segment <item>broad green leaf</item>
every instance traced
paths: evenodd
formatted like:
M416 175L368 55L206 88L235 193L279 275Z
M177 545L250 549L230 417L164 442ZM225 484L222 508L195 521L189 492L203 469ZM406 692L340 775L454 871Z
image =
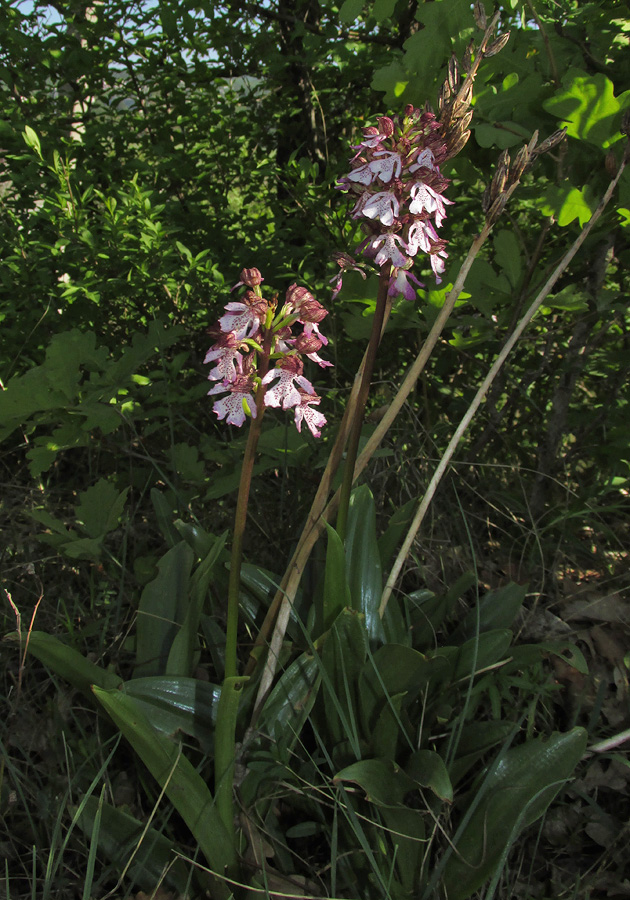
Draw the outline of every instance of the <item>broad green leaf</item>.
M383 566L388 567L393 561L395 551L404 536L413 517L417 504L416 499L410 500L400 508L396 510L389 520L388 527L378 540L379 555Z
M295 744L315 702L321 681L320 666L319 660L309 653L304 653L291 663L278 680L266 701L261 713L258 727L260 731L269 737L276 749L291 751Z
M587 310L589 306L587 293L574 284L567 286L557 293L549 296L545 298L543 310L559 310L571 312L583 312Z
M368 637L363 616L351 609L345 609L339 615L328 633L324 636L321 657L321 669L323 690L320 690L318 708L320 729L330 747L349 741L358 755L359 743L359 698L357 694L359 675L366 658L368 646Z
M41 158L42 157L40 140L35 130L26 124L23 134L24 142L30 147L36 151L37 155Z
M235 848L232 844L216 809L212 795L205 782L174 742L152 727L137 703L132 697L119 691L107 691L94 687L94 694L164 791L188 827L213 871L223 875L225 868L233 866L236 860Z
M453 790L450 778L444 762L440 755L433 751L421 749L414 752L405 767L406 774L420 785L429 788L442 800L452 803L453 797Z
M92 684L105 689L117 688L123 682L120 677L88 660L76 650L46 632L32 631L29 635L24 632L21 636L15 632L8 635L3 639L24 648L28 639L28 652L33 654L42 663L82 692L89 696Z
M153 726L161 732L171 737L175 737L181 732L199 740L205 750L209 752L212 746L214 727L221 687L192 678L175 676L151 676L131 679L123 684L123 691L135 700Z
M513 635L509 629L498 629L485 632L466 641L459 647L441 647L427 655L433 658L445 657L453 667L452 682L456 683L461 680L470 678L476 673L496 663L505 658L511 644Z
M157 564L159 574L143 590L140 601L137 618L136 651L136 666L134 670L134 677L163 674L165 670L172 644L179 626L183 621L188 607L189 597L190 574L193 562L193 552L185 541L181 541L167 552Z
M430 658L407 646L388 643L377 649L366 661L360 674L359 691L364 727L369 734L374 726L375 717L392 696L406 694L406 705L412 703L421 692L429 691L447 680L451 672L451 666L445 658L438 656Z
M510 583L502 587L487 593L480 600L477 608L472 608L448 641L458 642L474 635L477 631L482 632L503 628L510 628L521 609L527 592L527 586Z
M426 852L426 832L423 814L419 811L400 806L401 807L380 807L379 813L388 832L386 837L392 846L392 853L390 858L395 858L405 896L417 896L418 879L422 866L422 861Z
M340 771L333 777L333 785L342 782L351 782L357 784L365 793L365 798L379 806L389 807L401 804L406 794L414 788L414 782L393 761L384 759L368 759L354 763Z
M506 229L502 229L495 234L493 240L496 261L500 267L505 273L512 287L516 288L520 280L522 273L522 269L521 248L514 232Z
M180 542L181 538L173 522L173 511L169 503L160 491L156 488L152 488L150 495L152 505L156 515L156 520L162 534L171 548Z
M343 543L333 527L326 523L327 535L327 549L321 615L316 617L316 636L330 627L341 610L347 607L351 607L351 598L350 589L346 577L346 556Z
M526 128L517 122L511 121L502 121L491 124L480 122L473 124L475 138L480 147L484 148L495 147L502 150L517 146L529 141L531 135Z
M188 875L186 866L182 860L174 860L175 846L167 837L134 817L124 810L105 802L101 808L100 827L98 833L98 848L101 853L120 868L131 860L128 873L144 890L152 891L167 869L166 883L182 894L188 886ZM92 834L99 804L95 797L86 797L77 820L78 825L89 838Z
M388 697L387 702L382 705L369 734L370 755L387 759L395 759L397 755L397 750L404 734L406 735L407 743L411 745L411 728L407 727L401 716L405 694L401 693Z
M569 778L586 749L587 733L583 728L576 728L565 734L555 733L547 740L540 738L501 753L483 780L471 794L471 807L475 809L454 838L454 852L449 856L443 876L442 883L449 900L465 900L491 877L503 862L508 851L523 829L540 817Z
M563 89L554 96L544 101L542 105L545 110L559 119L559 127L567 127L567 135L588 142L605 151L614 143L623 137L619 129L622 112L630 107L630 89L615 98L613 83L600 71L591 76L578 68L572 68L562 76Z
M396 5L396 0L375 0L372 10L372 14L378 23L391 16Z
M547 216L552 216L557 219L559 226L564 227L570 224L577 218L581 228L590 218L597 205L597 199L587 186L582 190L564 181L561 185L549 185L542 193L540 208L542 213Z
M191 578L190 582L189 601L184 620L174 638L170 649L166 666L166 675L191 676L193 672L194 654L197 647L200 620L214 567L223 549L227 535L227 532L215 541L214 545L196 569Z
M376 536L376 519L374 499L367 485L362 485L352 492L349 506L346 541L346 572L353 608L361 612L365 617L365 624L371 641L383 642L385 635L379 613L379 609L383 585L381 564Z

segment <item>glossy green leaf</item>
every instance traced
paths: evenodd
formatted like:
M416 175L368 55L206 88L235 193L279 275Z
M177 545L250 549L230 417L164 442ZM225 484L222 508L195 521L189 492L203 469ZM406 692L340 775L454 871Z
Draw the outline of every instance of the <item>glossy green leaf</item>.
M405 535L414 515L417 504L416 499L411 499L393 513L389 520L387 528L378 540L379 555L383 566L387 567L391 565L394 559L394 555L398 546L401 542Z
M451 782L455 786L486 753L493 747L506 741L515 728L514 723L491 720L481 722L467 722L460 731L454 759L449 765L448 769Z
M142 678L134 678L124 684L123 689L125 693L134 699L146 717L157 730L171 737L176 737L179 732L196 738L207 751L211 750L217 709L220 693L220 687L194 678L175 676L150 676Z
M88 660L76 650L46 632L32 631L29 637L25 632L21 636L15 632L9 634L3 639L23 648L28 638L28 651L47 667L84 693L89 695L93 684L105 689L117 688L123 682L120 677Z
M430 788L442 801L453 802L453 790L450 778L445 763L439 754L434 751L421 749L414 752L405 766L405 773L421 786Z
M460 647L443 647L428 656L444 657L453 665L452 680L455 684L460 680L470 678L473 674L485 669L506 658L512 641L513 635L509 629L496 629L479 635L468 640Z
M376 520L374 499L367 485L362 485L353 491L350 501L345 545L346 549L346 572L352 600L352 607L364 615L367 630L370 640L382 643L386 637L379 613L379 609L383 586L381 565L376 536Z
M458 642L474 635L477 631L486 632L493 629L510 628L521 609L527 592L527 586L510 583L502 587L489 592L482 597L477 607L471 608L448 642Z
M320 661L309 653L304 653L291 663L278 680L266 701L260 715L259 730L269 737L276 748L291 751L309 715L317 696L321 680Z
M364 728L368 734L374 726L375 718L389 699L395 695L405 694L405 704L413 702L421 692L427 691L448 680L451 673L451 665L447 659L439 656L428 657L406 646L388 643L377 649L366 661L360 674L359 691Z
M386 703L382 705L371 730L368 734L370 739L369 743L371 755L388 759L395 759L398 754L398 747L404 732L407 736L407 742L411 742L409 735L411 729L406 727L401 716L405 694L401 693L389 697Z
M180 860L173 861L176 848L172 841L152 827L146 828L146 823L140 821L124 810L103 802L101 810L100 826L98 832L98 850L121 869L131 859L128 874L145 891L152 891L160 880L164 871L168 869L166 884L183 894L188 884L187 866ZM76 823L91 838L100 801L93 797L86 797Z
M173 639L166 666L166 675L172 675L191 676L194 668L194 654L197 647L200 620L215 565L224 547L227 536L227 532L216 540L206 556L197 567L190 580L190 592L187 608L184 619Z
M455 851L450 855L443 876L443 886L450 900L464 900L485 883L502 863L507 852L523 829L540 817L574 771L586 748L587 734L584 729L576 728L565 734L555 733L547 740L540 738L502 752L484 779L471 794L471 804L476 804L472 813L453 840Z
M171 648L179 626L183 622L189 603L190 575L193 563L193 552L185 541L180 541L157 562L158 574L144 589L141 596L137 617L135 677L164 674Z
M379 807L379 813L385 827L388 831L386 837L391 846L390 859L395 859L403 890L407 896L417 896L418 880L422 866L422 861L426 853L426 831L423 814L419 811L400 806L398 807Z
M337 773L333 779L333 785L342 782L349 782L357 784L363 791L366 799L378 805L387 807L401 804L405 795L414 788L414 782L397 766L391 760L381 759L369 759L353 763Z
M326 523L328 543L327 543L326 562L321 614L317 623L317 635L330 627L341 610L351 606L351 593L346 577L346 556L343 543L334 528Z
M350 741L358 753L359 731L359 708L358 685L359 675L367 655L368 637L363 616L351 609L344 609L337 618L323 641L321 657L322 689L319 695L319 713L320 729L328 744L332 746Z
M216 809L212 795L204 781L175 743L151 726L137 702L130 696L119 691L107 691L94 687L94 694L164 791L190 830L213 871L222 874L226 867L231 867L235 862L235 851Z

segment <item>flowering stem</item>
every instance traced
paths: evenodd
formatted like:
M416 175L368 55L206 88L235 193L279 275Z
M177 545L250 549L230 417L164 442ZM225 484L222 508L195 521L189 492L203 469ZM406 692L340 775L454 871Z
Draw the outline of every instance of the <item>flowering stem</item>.
M367 401L378 348L380 343L387 301L391 265L388 260L381 266L375 314L356 404L350 430L336 524L336 529L343 542L345 538L349 504L357 455L362 428L365 408Z
M257 445L261 431L264 410L265 385L259 384L256 399L256 416L251 418L248 438L243 458L234 525L228 591L224 680L222 685L215 731L215 800L218 811L234 846L236 842L234 823L233 783L236 752L236 723L239 699L244 679L238 679L237 674L238 622L240 577L244 536L247 518L247 510ZM261 378L268 372L273 333L268 329L263 345L258 371Z
M264 411L264 387L260 385L256 397L256 418L252 417L242 465L234 524L228 592L224 678L228 679L237 675L237 640L240 575L242 560L243 540L246 526L247 510L256 451L261 430ZM268 330L264 343L258 371L261 378L268 372L269 361L272 338L272 331Z

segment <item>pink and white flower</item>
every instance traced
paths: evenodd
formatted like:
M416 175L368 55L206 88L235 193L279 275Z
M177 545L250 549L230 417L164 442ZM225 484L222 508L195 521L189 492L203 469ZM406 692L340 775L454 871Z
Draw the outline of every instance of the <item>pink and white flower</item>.
M302 421L306 422L307 425L314 437L321 437L321 427L326 424L326 419L323 414L312 408L320 403L321 399L318 395L305 392L300 389L300 401L295 407L295 424L298 432L301 433Z
M380 266L389 261L396 267L403 267L407 262L407 256L401 252L397 244L407 249L404 241L399 235L391 232L384 232L386 233L376 235L369 239L365 244L367 255L374 255L375 263Z
M225 308L227 312L219 321L222 332L233 332L237 340L242 340L255 334L262 322L264 322L268 307L267 302L249 289L244 295L241 301L233 301L226 304Z
M384 225L388 227L392 225L399 214L400 207L399 202L396 196L393 192L379 192L375 194L369 194L365 200L365 193L362 198L363 202L361 211L362 215L371 219L377 219Z
M245 403L253 419L257 416L256 403L253 394L254 381L248 376L240 375L231 383L223 382L214 386L208 393L208 395L216 394L227 391L227 395L219 399L213 404L213 409L219 419L226 419L227 423L240 427L244 424L246 418Z
M233 332L221 335L218 341L208 351L204 359L204 365L217 360L217 364L208 375L208 380L223 380L229 383L234 382L238 373L242 371L243 356L240 350L241 345Z
M267 387L264 397L264 404L268 407L281 407L286 410L300 403L299 387L309 394L315 394L313 386L303 375L303 364L296 356L284 358L278 366L268 372L262 380L262 384L268 386L273 381L277 382L271 387Z
M410 283L411 280L414 284L423 289L425 285L418 280L409 269L394 269L390 281L388 292L388 296L396 296L401 293L407 301L416 299L416 289Z
M446 215L444 204L452 205L453 202L447 199L442 195L438 193L431 187L423 182L418 182L411 187L410 194L413 199L409 205L409 212L415 215L419 215L425 212L435 215L435 222L437 227L440 227Z

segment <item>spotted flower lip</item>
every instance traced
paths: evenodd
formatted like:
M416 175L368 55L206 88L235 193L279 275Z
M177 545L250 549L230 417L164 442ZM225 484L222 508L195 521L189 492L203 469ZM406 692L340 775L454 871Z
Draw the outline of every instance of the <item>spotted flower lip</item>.
M312 408L321 402L321 398L315 394L310 394L298 388L300 396L300 402L294 406L295 416L295 423L297 431L301 433L302 421L306 423L313 436L317 438L321 436L321 429L326 422L325 416L318 411Z
M449 154L441 124L432 112L419 110L408 106L402 116L381 116L377 118L378 125L366 127L351 164L351 170L337 182L337 188L353 195L355 202L350 216L360 221L367 236L357 249L380 267L390 264L389 296L400 294L412 300L419 281L410 271L420 251L429 256L429 262L438 282L445 269L446 243L437 232L447 217L446 207L454 203L443 195L450 181L440 173L440 165ZM345 266L335 280L334 296L340 291Z
M257 414L256 403L253 393L254 383L250 377L241 375L236 378L234 382L228 384L224 382L216 385L207 393L211 395L227 391L226 395L215 402L213 408L219 419L225 419L227 423L241 427L246 419L244 404L246 404L250 414L255 419Z

